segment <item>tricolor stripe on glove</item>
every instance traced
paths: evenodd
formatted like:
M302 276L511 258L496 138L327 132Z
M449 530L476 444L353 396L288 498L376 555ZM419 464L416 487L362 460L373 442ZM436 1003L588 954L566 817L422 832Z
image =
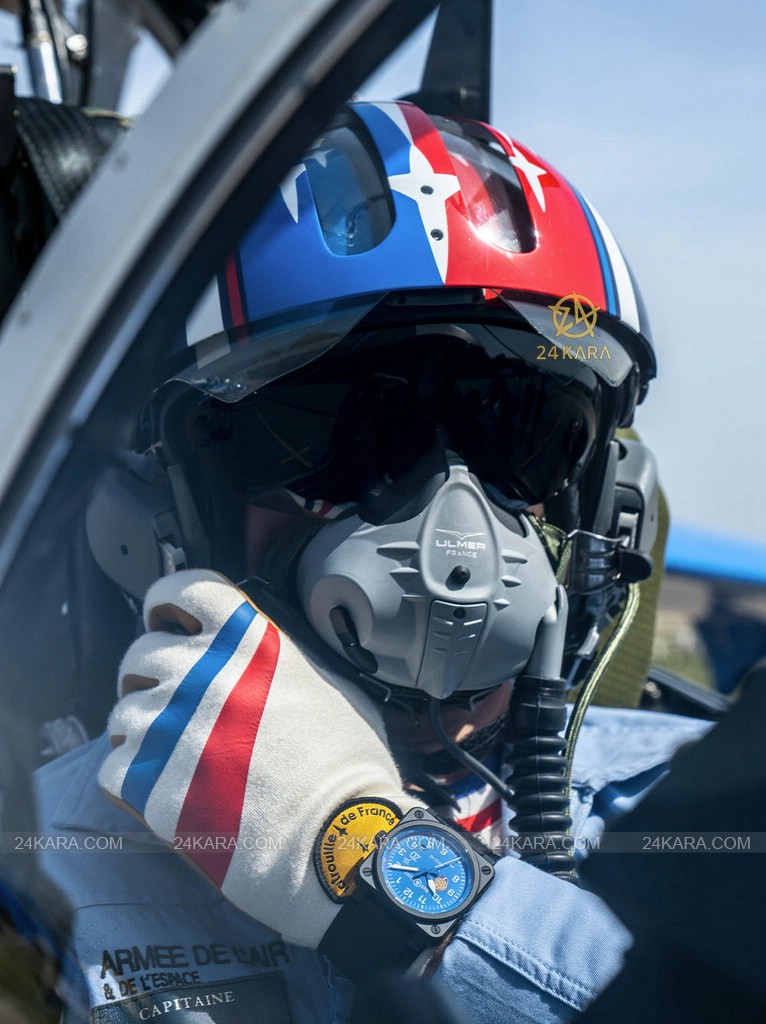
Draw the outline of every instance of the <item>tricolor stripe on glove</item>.
M126 764L118 794L121 801L147 821L155 832L168 841L192 835L237 839L239 834L251 757L281 650L279 633L242 595L230 588L240 602L211 640L204 629L196 638L162 635L166 645L194 645L196 655L205 646L156 716L146 706L149 694L125 696L121 715L112 717L111 733L120 732L120 718L132 717L130 705L141 701L148 721L126 728L127 744L135 748ZM203 843L188 846L190 858L219 886L223 885L236 843ZM121 669L123 677L152 671L158 633L151 633L133 646ZM156 687L158 698L167 684ZM178 749L184 735L183 751Z
M114 748L99 771L99 785L115 800L142 819L153 832L185 855L239 908L294 941L316 948L339 909L323 889L313 865L313 844L331 813L346 801L372 797L405 810L417 803L402 792L398 772L387 747L380 711L358 688L342 680L323 679L297 648L266 619L232 583L216 573L194 569L161 579L148 591L143 609L147 633L132 644L121 665L119 692L123 695L108 720ZM215 840L201 845L182 841L195 838Z

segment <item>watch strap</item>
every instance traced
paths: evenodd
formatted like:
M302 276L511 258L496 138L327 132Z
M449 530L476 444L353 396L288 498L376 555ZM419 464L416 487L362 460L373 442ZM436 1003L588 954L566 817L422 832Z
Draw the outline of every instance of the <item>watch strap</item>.
M422 950L429 945L428 937L411 923L399 918L377 900L371 892L357 889L352 896L346 899L319 945L319 951L329 959L354 983L366 982L377 975L402 972L412 965Z

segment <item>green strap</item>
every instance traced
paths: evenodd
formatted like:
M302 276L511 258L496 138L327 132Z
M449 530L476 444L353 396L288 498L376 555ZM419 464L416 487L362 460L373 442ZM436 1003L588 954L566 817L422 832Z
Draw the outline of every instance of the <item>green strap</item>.
M638 584L640 599L638 609L633 612L629 627L620 628L617 650L610 642L612 635L623 619L619 616L604 633L600 650L610 652L600 673L597 694L588 698L588 703L617 707L638 707L651 661L660 590L664 574L664 553L669 529L670 515L664 492L659 488L658 531L651 553L655 569L650 577ZM571 558L572 543L562 529L530 515L530 521L541 539L558 582L565 581ZM619 430L618 436L639 439L634 430ZM598 664L602 658L599 653L594 664Z
M566 775L568 786L571 786L574 751L585 714L616 652L624 639L634 620L640 604L640 584L633 583L628 585L628 593L626 602L607 641L598 655L577 697L566 729L567 751L567 764Z
M541 519L534 515L529 515L529 521L539 536L554 571L557 583L565 583L571 558L572 542L568 535L558 527Z
M634 618L631 628L613 659L600 686L594 704L616 707L638 707L646 679L652 660L653 643L661 588L664 576L664 554L670 519L667 502L660 488L658 516L658 535L651 552L654 568L651 576L638 584L641 598L640 607Z

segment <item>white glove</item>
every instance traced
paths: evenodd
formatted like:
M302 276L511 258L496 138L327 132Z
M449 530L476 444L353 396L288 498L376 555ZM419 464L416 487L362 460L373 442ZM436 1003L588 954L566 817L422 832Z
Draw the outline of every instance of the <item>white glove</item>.
M417 802L405 794L387 745L381 715L373 702L352 683L324 680L293 645L231 582L214 572L193 570L162 578L149 589L143 609L147 633L132 644L121 665L118 688L121 698L110 716L108 728L114 748L100 769L99 783L109 796L140 817L153 832L188 857L235 906L293 941L315 949L341 907L338 902L354 887L345 874L363 858L376 832L389 830Z

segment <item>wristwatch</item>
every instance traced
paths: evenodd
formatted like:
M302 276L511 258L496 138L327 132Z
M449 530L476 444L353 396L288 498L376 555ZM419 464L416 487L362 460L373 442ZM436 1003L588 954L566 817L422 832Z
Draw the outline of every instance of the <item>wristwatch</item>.
M409 812L389 831L381 831L375 836L373 849L355 868L353 892L342 900L342 907L318 948L352 981L369 980L374 974L401 972L412 966L425 951L443 941L490 883L494 875L493 863L497 858L472 836L428 810L416 808Z

